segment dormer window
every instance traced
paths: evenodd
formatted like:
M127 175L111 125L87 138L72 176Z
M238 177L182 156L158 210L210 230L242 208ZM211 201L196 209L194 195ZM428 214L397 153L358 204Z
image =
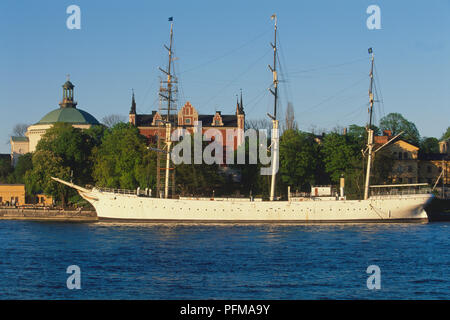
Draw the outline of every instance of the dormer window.
M216 112L213 118L211 125L214 126L223 126L223 122L222 120L221 113L220 111L216 111Z

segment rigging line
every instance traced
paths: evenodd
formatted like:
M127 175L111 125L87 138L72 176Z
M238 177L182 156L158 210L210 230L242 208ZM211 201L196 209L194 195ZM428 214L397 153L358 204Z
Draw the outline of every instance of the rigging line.
M379 75L376 66L375 62L374 64L374 68L376 77L375 78L375 79L377 83L377 87L379 88L380 94L380 99L382 108L382 112L383 116L385 115L384 100L382 93L381 87L379 81Z
M280 55L278 55L278 59L283 78L287 79L286 80L287 85L283 86L284 87L286 92L285 93L288 100L289 101L291 101L292 94L291 96L292 90L291 85L288 74L284 72L284 67L282 66L287 66L286 60L284 54L284 50L281 41L280 32L278 32L278 43L280 48L279 52L281 52L281 60L283 61L283 65L280 61Z
M374 87L373 85L374 91L374 97L376 97L376 99L380 99L379 98L376 82L374 80ZM374 114L377 115L381 120L381 112L380 107L378 107L376 111L378 111ZM374 123L376 123L376 120L374 116ZM378 106L382 105L379 103L378 103Z
M331 124L337 122L335 121L346 122L351 121L356 118L360 116L366 109L366 108L368 105L368 103L364 104L366 105L361 105L351 112L348 113L338 119L334 119L329 121L323 122L322 121L321 125L328 126Z
M325 65L327 66L313 68L300 70L291 72L290 71L289 75L293 74L306 73L321 70L326 69L339 67L347 65L353 64L360 61L365 61L367 60L366 56L365 58L361 58L357 59L347 62L338 64L330 65Z
M279 82L284 82L288 84L289 82L288 78L286 77L285 76L284 69L282 65L280 60L279 55L277 55L277 59L279 64L280 75L282 79L284 78L287 80L282 80ZM292 102L288 91L287 85L283 85L283 90L285 94L284 99L285 99L286 107L289 102Z
M243 72L240 74L235 78L229 82L223 87L213 96L210 99L203 103L203 105L206 105L216 98L223 90L227 88L248 72L261 60L269 53L273 51L273 50L274 49L270 48L260 57Z
M159 98L157 97L156 97L150 106L151 107L144 107L142 110L141 108L137 108L137 113L138 114L148 114L147 111L147 109L150 113L154 110L151 110L156 104ZM139 111L141 111L144 110L143 112L138 112Z
M254 109L254 107L258 105L258 103L267 95L265 94L267 90L266 88L261 91L247 104L246 109L247 114L251 114L251 113Z
M260 98L260 96L266 92L268 90L265 88L262 90L261 90L255 95L250 99L248 101L246 104L247 107L248 105L248 107L253 105L256 100Z
M333 95L325 99L319 103L308 108L306 109L310 109L308 111L304 111L303 114L309 113L311 112L318 107L331 100L338 96L342 93L354 87L366 79L366 76L357 81L351 85L337 92Z
M180 98L179 96L181 92L182 101L181 104L182 106L185 100L186 102L182 81L180 76L176 76L176 77L178 84L179 93L177 93L178 99L177 99L179 102ZM174 68L174 74L177 74L176 70L180 69L179 68L179 66L177 62L173 64Z
M250 40L238 47L234 49L233 49L222 55L212 59L194 67L188 69L184 71L180 71L179 75L180 74L183 74L194 70L202 67L209 64L221 59L241 49L254 42L260 38L265 35L270 31L273 29L271 28L265 31L254 38Z
M157 79L155 78L154 77L152 82L151 80L151 84L148 88L144 96L142 97L144 98L140 98L140 100L139 104L142 105L144 104L151 89L154 89L154 85Z

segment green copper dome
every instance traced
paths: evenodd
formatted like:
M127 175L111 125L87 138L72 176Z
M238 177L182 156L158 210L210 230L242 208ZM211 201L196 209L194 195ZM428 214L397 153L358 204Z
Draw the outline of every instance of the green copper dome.
M74 124L100 125L100 124L95 117L84 111L73 107L68 108L60 108L52 111L45 115L37 124L53 124L57 122L62 122Z
M86 112L82 110L76 108L77 103L74 99L73 92L74 86L68 79L63 86L63 96L62 100L59 104L60 108L52 111L45 115L37 124L53 124L59 122L82 125L99 125L100 123L93 116Z

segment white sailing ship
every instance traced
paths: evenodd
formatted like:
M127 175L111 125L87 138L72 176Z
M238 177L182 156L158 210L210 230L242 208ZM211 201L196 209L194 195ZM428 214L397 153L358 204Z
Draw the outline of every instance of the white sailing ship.
M310 222L388 222L411 221L426 221L428 217L423 207L434 197L429 193L420 192L421 185L370 186L370 175L374 143L372 124L372 112L374 100L372 91L374 55L371 49L369 50L372 55L371 82L369 93L370 105L370 119L368 127L367 156L368 154L364 196L364 200L346 200L342 190L340 197L330 194L326 197L315 196L311 197L295 198L289 196L287 201L277 201L275 196L276 166L272 165L272 176L269 202L250 198L168 198L169 192L170 142L170 134L166 134L166 174L164 198L151 197L147 194L143 195L138 191L115 190L102 188L85 188L57 178L52 179L77 190L79 194L93 205L100 219L158 222L263 222L281 223ZM273 15L275 22L275 40L272 46L274 50L274 65L270 68L273 74L274 112L271 116L274 132L278 133L278 123L277 116L278 81L276 64L277 50L277 17ZM164 72L167 76L166 100L168 104L167 119L170 119L171 88L172 73L171 75L173 22L171 28L169 54L169 69ZM274 165L278 156L278 134L272 134L271 155ZM370 190L390 189L397 192L378 192L370 194ZM171 125L169 121L165 121L166 130L170 133Z

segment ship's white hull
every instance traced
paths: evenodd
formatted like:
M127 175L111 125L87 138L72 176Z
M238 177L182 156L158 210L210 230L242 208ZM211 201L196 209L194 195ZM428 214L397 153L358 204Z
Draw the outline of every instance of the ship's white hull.
M217 200L163 199L102 192L95 189L87 193L79 192L83 197L93 204L100 219L152 221L233 222L371 222L420 221L427 221L427 215L423 207L431 200L432 195L411 195L371 198L367 200L344 200L340 201L330 200L284 201L253 201L231 200L223 201Z

